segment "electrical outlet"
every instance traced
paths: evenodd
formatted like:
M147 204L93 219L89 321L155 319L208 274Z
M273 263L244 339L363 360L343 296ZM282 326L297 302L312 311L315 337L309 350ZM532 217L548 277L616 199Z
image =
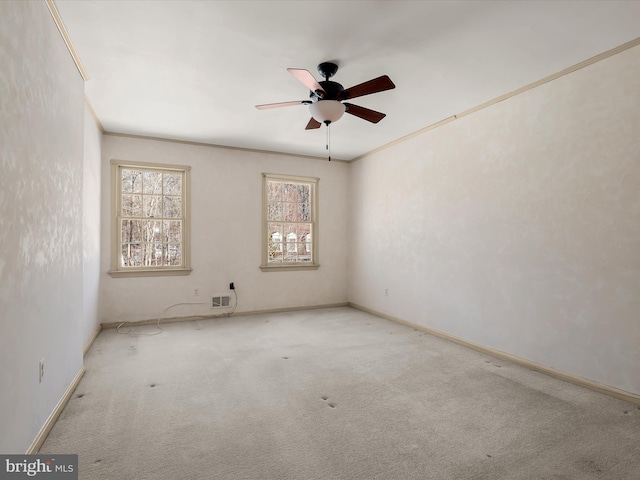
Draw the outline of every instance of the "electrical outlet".
M44 376L44 364L45 360L46 359L42 358L39 363L39 383L42 383Z
M199 290L200 289L196 288L195 287L193 295L195 296L199 296Z
M389 290L387 287L384 291L385 296L389 296Z

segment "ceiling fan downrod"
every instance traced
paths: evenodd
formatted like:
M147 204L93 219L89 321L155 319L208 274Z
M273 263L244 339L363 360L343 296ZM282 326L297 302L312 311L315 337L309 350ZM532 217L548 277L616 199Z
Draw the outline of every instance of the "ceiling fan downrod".
M323 62L318 65L317 69L319 74L326 80L324 81L329 81L329 79L335 75L338 69L338 65L332 62Z

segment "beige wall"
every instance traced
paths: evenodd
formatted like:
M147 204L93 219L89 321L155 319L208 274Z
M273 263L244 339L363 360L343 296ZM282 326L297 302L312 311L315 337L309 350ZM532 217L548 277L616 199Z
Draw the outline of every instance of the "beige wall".
M240 297L239 312L351 302L611 386L640 395L640 259L640 110L640 46L349 165L291 156L101 135L83 102L83 83L43 2L0 1L0 167L0 425L0 453L24 453L82 365L82 349L98 323L218 313L200 305L164 309L179 302L207 301L212 294L228 293L228 282L235 281ZM110 252L109 159L186 164L192 166L192 275L184 277L112 278L108 275ZM261 172L320 177L320 269L314 272L260 272ZM38 384L38 361L45 357L45 381Z
M347 302L347 196L348 164L291 156L109 135L103 137L102 206L103 227L102 244L101 316L102 322L114 322L218 314L220 310L211 309L208 303L213 294L230 294L229 283L234 281L239 298L238 312L332 304ZM188 276L132 278L112 278L106 273L110 267L111 200L109 167L111 159L186 165L191 166L192 204L191 239L193 272ZM318 177L320 209L319 227L320 270L312 271L262 272L259 268L261 257L262 172ZM174 304L203 301L204 305L181 305L165 310ZM200 292L198 298L193 295L195 288Z
M87 344L100 326L99 311L100 254L101 228L100 208L101 198L101 151L102 133L89 109L85 104L84 113L84 145L83 168L83 321L81 326L83 343Z
M0 187L0 453L25 453L82 365L82 277L83 259L82 228L83 134L83 83L44 2L2 1L0 9ZM38 382L38 366L41 358L45 358L45 374L43 383Z
M351 166L350 301L359 305L636 394L640 394L640 125L640 46L366 157Z

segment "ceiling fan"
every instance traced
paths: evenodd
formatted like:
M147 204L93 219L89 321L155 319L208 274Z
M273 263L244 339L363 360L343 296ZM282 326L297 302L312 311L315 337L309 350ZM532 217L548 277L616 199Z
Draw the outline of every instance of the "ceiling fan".
M310 90L310 100L306 100L256 105L259 110L297 105L308 105L312 117L305 128L307 130L319 128L323 124L328 125L340 119L345 112L373 123L377 123L384 118L386 114L346 102L351 99L396 88L394 84L388 76L384 75L368 81L346 89L340 84L329 79L334 76L338 69L338 65L331 62L323 62L318 65L318 72L326 80L318 82L309 71L304 69L288 68L289 72Z

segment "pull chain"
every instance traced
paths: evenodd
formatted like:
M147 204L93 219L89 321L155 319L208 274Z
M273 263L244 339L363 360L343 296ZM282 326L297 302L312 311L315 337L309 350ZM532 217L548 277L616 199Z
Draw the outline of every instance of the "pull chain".
M328 160L331 161L330 141L330 123L327 124L326 143L326 148L328 152Z

